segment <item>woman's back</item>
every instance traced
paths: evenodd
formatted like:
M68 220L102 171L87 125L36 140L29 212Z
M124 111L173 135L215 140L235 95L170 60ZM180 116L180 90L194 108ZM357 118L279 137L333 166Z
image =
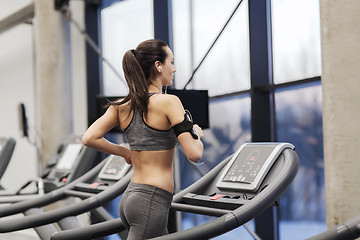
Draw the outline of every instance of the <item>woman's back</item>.
M171 110L169 113L169 105L171 106L175 96L160 94L155 94L149 98L148 111L147 116L138 113L130 110L129 104L121 105L117 106L119 115L119 120L122 129L125 133L129 142L132 152L132 161L134 171L132 181L138 183L153 185L173 193L173 170L174 142L176 143L177 139L170 123L168 116L173 114ZM164 143L164 135L170 135ZM169 146L169 141L171 142Z

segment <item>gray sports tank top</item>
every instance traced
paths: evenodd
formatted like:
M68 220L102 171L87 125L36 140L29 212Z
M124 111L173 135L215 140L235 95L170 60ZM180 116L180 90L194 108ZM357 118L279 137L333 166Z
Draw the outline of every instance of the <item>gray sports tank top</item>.
M153 151L168 150L174 148L178 141L178 140L174 132L173 127L168 130L161 130L155 129L146 124L143 118L143 114L135 111L133 115L132 119L128 127L124 131L124 133L131 150L138 151Z

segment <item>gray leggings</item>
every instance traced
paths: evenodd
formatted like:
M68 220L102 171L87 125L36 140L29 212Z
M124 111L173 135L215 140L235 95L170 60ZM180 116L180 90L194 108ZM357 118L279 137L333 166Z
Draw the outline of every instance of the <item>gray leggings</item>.
M127 240L141 240L160 236L168 234L167 226L168 224L168 216L171 203L173 196L170 192L156 187L155 186L130 182L130 183L121 198L119 209L120 217L128 231L128 236Z

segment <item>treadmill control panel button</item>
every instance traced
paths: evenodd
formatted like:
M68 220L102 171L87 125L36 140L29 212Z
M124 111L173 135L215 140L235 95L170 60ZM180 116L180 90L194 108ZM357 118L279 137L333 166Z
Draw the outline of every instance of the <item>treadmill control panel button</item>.
M224 196L225 195L217 194L216 195L210 198L210 200L216 200Z

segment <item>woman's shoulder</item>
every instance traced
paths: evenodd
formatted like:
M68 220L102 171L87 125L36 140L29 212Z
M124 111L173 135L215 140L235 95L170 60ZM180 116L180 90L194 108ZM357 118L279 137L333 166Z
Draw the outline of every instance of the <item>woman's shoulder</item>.
M149 110L153 109L157 111L163 112L168 114L168 113L179 110L179 111L183 111L183 106L180 100L176 95L168 94L157 94L157 95L151 98L150 99L149 106Z
M109 109L112 109L119 113L124 113L128 114L129 113L131 109L131 105L130 102L121 103L121 101L124 99L119 99L115 101L109 106Z
M163 107L168 106L182 106L181 100L175 95L169 94L157 94L159 95L155 98L157 103L162 105Z

